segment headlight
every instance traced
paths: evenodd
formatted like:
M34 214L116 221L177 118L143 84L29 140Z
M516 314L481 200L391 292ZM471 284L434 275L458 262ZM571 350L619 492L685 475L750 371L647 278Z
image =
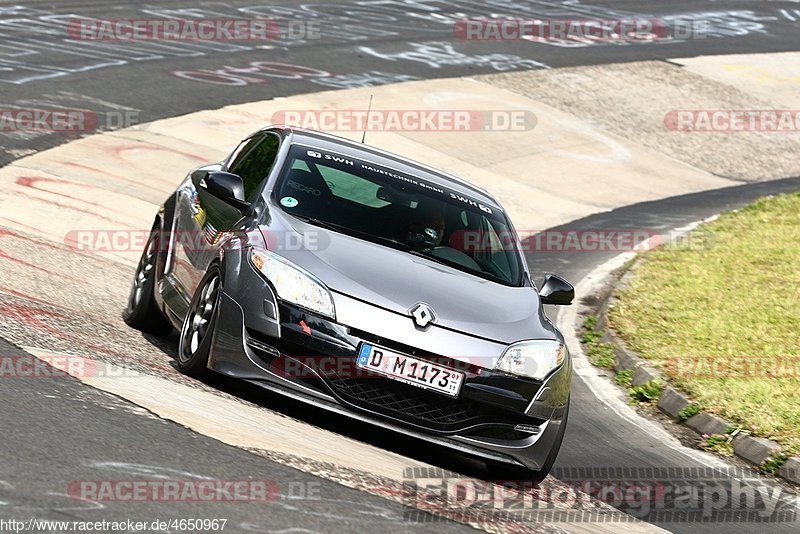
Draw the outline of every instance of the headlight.
M500 371L514 375L532 378L538 380L542 380L554 369L562 364L567 354L566 347L558 341L544 340L532 340L515 343L508 347L495 365L495 370Z
M323 283L311 274L282 257L267 251L252 250L250 257L250 261L274 286L279 298L286 301L335 320L335 310L333 301L330 293Z

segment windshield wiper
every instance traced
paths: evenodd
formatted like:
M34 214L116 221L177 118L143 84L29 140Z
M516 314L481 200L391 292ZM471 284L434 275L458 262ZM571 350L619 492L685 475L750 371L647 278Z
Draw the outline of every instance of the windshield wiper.
M313 225L322 227L330 230L339 231L344 228L338 225L312 217L297 215L293 215L293 216L305 222Z
M497 276L490 272L481 270L476 270L457 262L448 260L429 254L427 254L419 250L411 248L407 252L410 254L428 259L432 261L455 269L464 272L492 281L506 285L510 283L506 280Z
M315 225L334 231L350 235L362 237L370 241L384 243L391 247L400 249L405 251L411 249L408 245L398 240L373 234L346 226L322 220L312 217L292 215L308 223Z
M455 264L452 263L435 256L428 254L416 249L410 248L406 251L410 254L419 257L425 258L434 262L451 267L455 267Z

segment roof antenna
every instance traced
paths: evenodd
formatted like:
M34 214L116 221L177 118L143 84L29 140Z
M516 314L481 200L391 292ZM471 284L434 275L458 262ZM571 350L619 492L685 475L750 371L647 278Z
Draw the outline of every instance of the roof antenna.
M369 102L368 107L366 118L366 122L364 126L364 130L362 136L361 142L364 143L367 129L367 125L369 124L369 115L371 110L371 106L373 98L373 94L370 94Z

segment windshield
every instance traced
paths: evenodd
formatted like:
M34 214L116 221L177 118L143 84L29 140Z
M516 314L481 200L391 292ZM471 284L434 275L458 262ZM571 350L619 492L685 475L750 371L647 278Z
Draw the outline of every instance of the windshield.
M468 195L388 167L331 152L327 153L306 146L294 145L275 189L275 197L285 212L313 224L430 259L462 271L507 285L521 286L522 266L512 232L504 214L493 206L487 206Z

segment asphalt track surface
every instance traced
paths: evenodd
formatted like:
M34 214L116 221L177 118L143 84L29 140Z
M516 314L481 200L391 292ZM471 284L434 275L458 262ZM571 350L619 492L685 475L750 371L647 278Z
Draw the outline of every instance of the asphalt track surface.
M122 46L93 47L69 41L63 34L64 15L105 18L146 18L176 14L165 10L194 9L216 17L256 14L245 2L216 3L162 2L148 12L136 2L82 2L58 4L34 2L0 4L0 108L31 107L73 107L93 110L105 118L127 116L138 123L226 105L300 93L414 79L488 73L541 66L558 67L709 54L799 50L797 4L790 2L520 2L516 11L497 1L497 11L522 16L669 17L714 12L715 33L703 39L635 45L600 44L571 48L524 42L463 42L453 37L452 26L433 16L423 1L399 9L398 2L317 2L305 12L320 19L322 38L305 42L272 42L267 47L183 46L155 50ZM93 518L98 515L63 496L64 480L133 478L159 472L164 476L270 479L283 488L321 486L319 501L277 499L267 512L258 506L219 506L219 517L229 517L239 531L295 528L316 531L384 529L388 532L424 527L430 530L467 529L458 524L412 525L402 522L402 506L313 477L144 415L125 403L66 378L54 388L51 381L7 381L3 386L0 501L4 503L3 517ZM693 463L683 454L663 447L650 436L608 412L580 379L575 380L569 430L555 469L599 467L689 467ZM800 189L798 178L689 195L626 207L573 222L559 229L626 228L672 229L744 203L761 195ZM211 385L305 421L441 466L480 476L480 467L465 459L423 447L417 443L277 399L249 386L213 379ZM575 282L609 257L604 254L553 252L528 257L533 273L559 272ZM0 132L0 163L71 140L67 134ZM180 505L166 513L164 506L116 503L104 511L103 517L191 517L192 507ZM678 522L661 525L676 532L711 532L722 525ZM450 2L449 13L484 13L486 4ZM795 523L760 523L757 529L770 532L795 531ZM725 524L726 530L751 531L753 524ZM279 12L261 7L257 13L266 16ZM203 517L213 517L214 510L203 508ZM277 1L272 6L301 6Z
M33 0L0 4L0 108L79 108L98 112L98 129L118 127L121 121L143 122L221 106L295 94L416 79L437 78L535 68L573 66L715 54L770 52L797 50L800 8L793 2L675 0L668 2L621 1L453 0L341 0L309 2L209 2L167 1L150 3L89 0L57 3ZM454 36L453 21L486 15L488 11L505 18L572 19L656 19L675 28L675 20L709 22L684 38L660 39L648 43L598 42L570 45L524 41L466 41ZM279 39L262 42L150 42L88 41L69 38L65 29L72 22L88 19L154 19L180 16L218 18L273 17L282 31L288 31L289 19L309 23L309 39ZM72 133L0 132L0 165L28 152L68 141Z
M2 427L4 431L0 477L0 517L6 519L52 521L116 521L127 520L147 522L177 518L228 520L223 532L332 532L344 529L357 532L378 529L384 532L407 532L410 524L404 520L405 507L397 503L300 472L161 420L113 396L84 385L74 378L66 377L56 379L6 380L3 385ZM253 490L251 502L162 502L154 501L120 502L88 502L79 500L80 487L73 484L88 481L145 480L247 482ZM438 521L435 528L441 532L465 531L469 528L457 523ZM26 356L24 352L0 340L0 349L4 355ZM266 501L261 500L260 488L265 488ZM56 528L53 532L70 531Z

